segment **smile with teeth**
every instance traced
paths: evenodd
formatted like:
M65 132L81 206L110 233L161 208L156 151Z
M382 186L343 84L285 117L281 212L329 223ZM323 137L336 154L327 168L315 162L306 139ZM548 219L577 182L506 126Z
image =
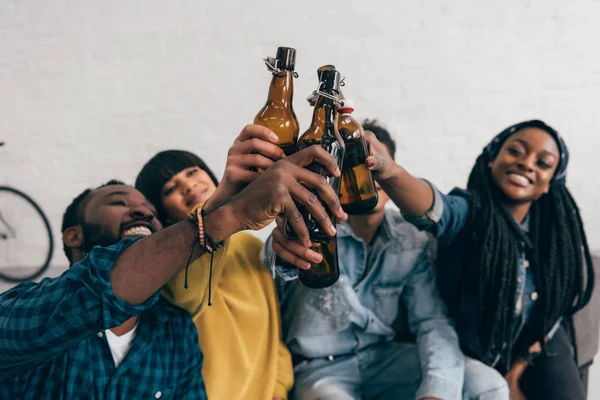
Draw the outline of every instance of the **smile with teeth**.
M524 186L528 185L532 182L527 177L517 173L513 172L509 172L508 174L509 176L511 181L517 184Z
M144 226L134 226L130 228L129 228L124 231L123 232L123 236L148 236L152 234L152 232L148 227Z

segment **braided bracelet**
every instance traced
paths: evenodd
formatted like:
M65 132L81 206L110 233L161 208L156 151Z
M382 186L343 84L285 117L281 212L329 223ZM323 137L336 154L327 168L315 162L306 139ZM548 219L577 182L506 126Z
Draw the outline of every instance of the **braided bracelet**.
M188 216L188 220L194 225L197 230L198 234L198 242L206 251L211 254L220 249L224 246L225 241L215 242L205 230L204 227L203 218L206 216L205 211L202 207L202 204L194 207Z
M208 306L212 305L211 299L212 295L212 283L213 261L214 252L220 249L224 246L225 242L224 240L220 242L216 243L214 241L204 230L203 218L205 214L201 204L193 208L187 218L197 230L198 238L198 242L211 256L209 277L208 298ZM193 246L186 266L184 289L188 289L188 270L195 245Z

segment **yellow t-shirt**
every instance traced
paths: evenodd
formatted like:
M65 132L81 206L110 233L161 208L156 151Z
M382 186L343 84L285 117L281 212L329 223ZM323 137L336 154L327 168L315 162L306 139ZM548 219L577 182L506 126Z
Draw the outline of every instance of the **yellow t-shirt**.
M202 371L209 400L232 399L257 400L278 397L287 398L287 393L293 385L293 370L290 353L281 339L281 327L278 302L273 280L267 268L260 262L259 254L263 243L248 233L237 233L228 239L226 247L214 254L225 258L213 263L212 306L207 307L208 282L210 255L206 254L190 265L188 273L188 289L184 289L185 270L169 281L162 294L171 302L185 309L191 314L198 331L200 347L204 355L204 365Z

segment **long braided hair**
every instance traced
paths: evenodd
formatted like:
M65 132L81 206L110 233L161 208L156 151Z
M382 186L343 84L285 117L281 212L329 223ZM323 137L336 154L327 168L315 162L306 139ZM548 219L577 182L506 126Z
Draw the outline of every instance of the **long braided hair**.
M543 345L545 336L560 317L570 315L585 306L590 299L593 288L594 272L581 217L576 203L565 185L568 154L566 146L557 132L541 121L535 120L520 123L504 130L487 146L478 158L469 178L468 188L473 194L470 218L471 232L470 254L463 268L464 281L469 291L476 294L479 300L480 339L483 350L483 362L493 363L494 353L500 352L500 361L509 367L514 351L526 356L530 345L539 340ZM532 203L530 211L529 234L523 232L501 200L502 193L492 179L488 165L497 155L504 141L515 132L527 127L536 127L549 133L557 142L562 157L554 176L548 193ZM513 325L518 258L522 250L520 242L526 244L525 251L530 264L539 296L532 319L521 336L518 347L514 349L513 336Z

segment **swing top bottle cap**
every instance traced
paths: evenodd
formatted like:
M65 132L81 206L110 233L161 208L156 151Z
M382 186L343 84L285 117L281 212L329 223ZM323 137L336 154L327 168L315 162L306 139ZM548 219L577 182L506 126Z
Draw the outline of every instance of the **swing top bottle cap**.
M276 57L278 61L278 67L283 70L294 71L295 67L296 50L294 48L284 47L278 47Z
M339 93L340 83L340 73L333 68L327 70L319 71L319 79L323 84L323 89L332 89Z

